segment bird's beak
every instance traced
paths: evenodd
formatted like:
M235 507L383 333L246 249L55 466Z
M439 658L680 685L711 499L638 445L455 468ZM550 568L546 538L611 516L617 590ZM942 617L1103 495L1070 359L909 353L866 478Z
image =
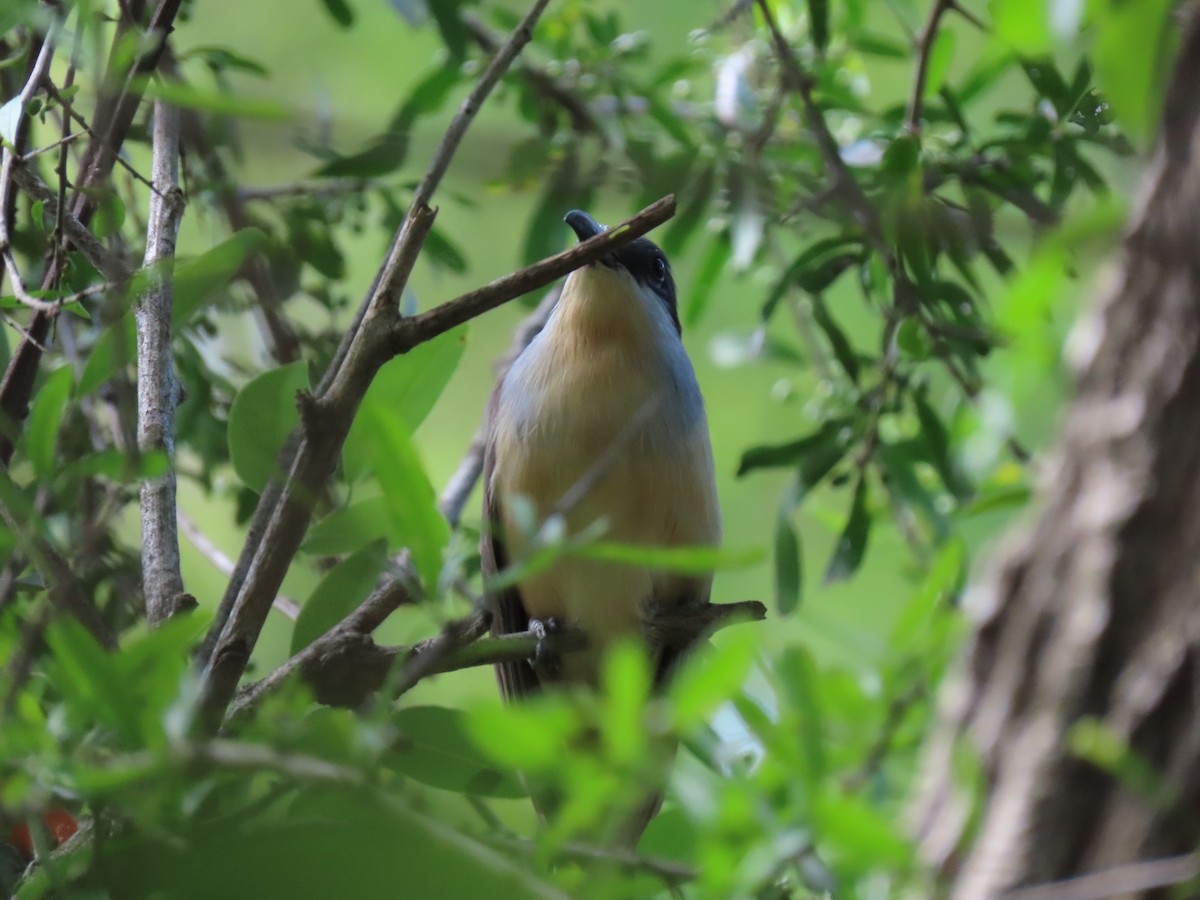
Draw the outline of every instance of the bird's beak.
M571 210L564 217L564 222L571 227L581 242L607 231L607 227L599 224L587 213L580 210ZM597 260L599 264L611 269L617 269L621 267L621 262L615 254L610 253Z
M575 233L581 242L602 233L606 229L598 223L588 214L580 210L571 210L564 217L564 221Z

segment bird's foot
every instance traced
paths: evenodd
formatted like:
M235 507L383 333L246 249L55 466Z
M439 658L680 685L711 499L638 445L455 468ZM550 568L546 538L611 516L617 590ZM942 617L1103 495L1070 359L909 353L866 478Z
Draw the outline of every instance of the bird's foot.
M534 654L529 661L531 666L540 677L552 679L559 674L562 664L561 656L557 649L553 648L553 639L564 630L556 618L529 619L528 630L538 638Z

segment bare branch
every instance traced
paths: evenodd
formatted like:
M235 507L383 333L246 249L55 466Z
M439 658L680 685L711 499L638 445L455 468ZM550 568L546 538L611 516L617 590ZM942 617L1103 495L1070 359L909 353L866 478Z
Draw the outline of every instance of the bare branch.
M319 702L332 706L358 707L371 695L382 690L390 700L402 695L425 678L462 669L528 660L539 654L559 655L586 648L587 636L578 630L560 630L550 633L527 631L485 638L490 622L485 612L448 622L439 636L409 646L379 647L368 635L397 606L408 601L412 594L393 580L380 587L356 612L263 680L242 689L227 718L227 724L241 718L296 671L311 685ZM687 608L667 607L650 611L645 628L646 640L655 646L690 647L699 638L731 625L765 619L766 609L758 600ZM403 668L388 680L397 660L403 661Z
M143 585L147 616L153 625L196 606L195 598L185 593L180 566L180 556L176 521L175 414L178 392L171 342L171 317L173 302L173 274L176 243L186 201L178 182L180 117L177 109L161 99L154 106L152 175L159 191L151 193L144 267L152 273L150 285L136 303L138 447L145 454L161 451L167 455L167 470L160 478L144 481L140 489Z
M235 569L234 562L202 532L193 520L182 511L177 511L177 526L188 539L191 544L220 572L227 577L231 577ZM273 600L273 607L290 620L295 621L298 617L300 609L299 603L285 595L280 594Z
M416 595L410 578L390 577L349 616L264 678L243 688L230 708L225 722L233 724L258 705L265 696L276 689L297 672L306 674L308 670L330 673L326 659L344 652L343 648L351 644L374 646L368 636L394 611L402 605L412 603ZM324 678L310 679L317 692L317 700L328 705L352 706L366 693L360 689L339 690L339 679L329 674ZM366 673L360 668L352 674L360 682ZM391 662L389 658L378 678L380 684Z
M532 88L546 99L562 108L569 115L572 129L578 132L594 134L607 144L607 133L587 102L545 70L528 62L517 65L517 71ZM474 14L466 13L461 17L468 32L477 45L487 52L496 53L501 44L498 36Z
M917 50L917 68L906 118L908 131L915 135L920 133L922 108L931 54L937 35L940 22L944 14L954 7L954 0L933 0L925 26L919 38Z
M66 237L91 265L111 283L119 284L129 276L131 268L126 262L110 252L80 219L66 211L63 215L63 224ZM43 203L46 213L57 220L59 213L58 197L30 166L22 164L12 167L12 181L24 192L37 201Z

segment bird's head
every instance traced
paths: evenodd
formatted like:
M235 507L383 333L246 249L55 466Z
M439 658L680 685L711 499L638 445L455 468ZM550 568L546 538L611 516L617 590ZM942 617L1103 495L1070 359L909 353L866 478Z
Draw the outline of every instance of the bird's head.
M649 239L642 237L606 255L596 262L575 271L571 276L569 287L587 297L622 295L632 295L648 309L662 309L678 334L681 330L677 307L676 289L670 266L663 251ZM580 241L593 237L607 229L585 212L571 209L564 218L565 223L572 228Z

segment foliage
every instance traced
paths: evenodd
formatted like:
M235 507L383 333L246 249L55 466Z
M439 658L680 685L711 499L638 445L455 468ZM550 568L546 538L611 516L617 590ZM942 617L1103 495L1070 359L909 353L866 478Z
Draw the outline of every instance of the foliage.
M22 191L12 200L10 252L27 285L59 273L34 299L64 305L40 365L27 420L7 423L15 449L0 482L0 660L0 825L27 823L39 859L26 873L5 846L0 882L20 896L226 895L463 896L878 896L930 889L900 822L921 739L963 630L958 609L981 516L1026 504L1029 456L1043 436L1046 387L1058 381L1065 287L1120 222L1119 161L1148 136L1170 28L1166 1L1033 4L1015 0L978 4L804 0L735 3L714 22L671 22L682 50L666 53L607 6L554 0L489 109L503 123L505 169L495 191L529 198L531 216L513 245L528 264L563 247L562 212L619 191L630 209L675 191L679 213L656 236L685 277L680 313L686 329L709 327L736 367L781 372L780 383L809 401L789 405L780 435L745 435L738 477L788 476L768 521L777 618L789 618L859 572L881 543L903 543L910 562L888 588L892 617L861 666L824 658L797 629L765 640L761 626L735 628L687 665L660 698L639 652L612 653L600 691L549 695L530 705L409 701L399 670L357 711L320 707L303 684L290 681L222 737L205 737L195 717L202 675L191 662L219 598L152 631L144 625L137 487L164 474L164 454L136 451L133 305L157 272L112 281L64 233L57 209L84 146L68 111L101 126L103 84L144 52L114 3L17 4L0 15L4 35L0 135L51 188L50 199ZM276 190L247 188L240 171L270 156L251 130L282 107L246 86L279 78L233 47L189 46L187 20L177 22L178 60L144 81L147 94L183 107L188 216L205 220L206 247L174 262L173 354L183 393L173 444L184 488L227 502L237 515L205 526L233 536L284 471L300 393L317 390L351 317L353 247L386 247L427 164L425 130L448 117L518 18L509 5L489 0L394 0L395 12L444 46L360 149L340 152L306 136L312 179ZM466 614L479 585L473 520L449 527L412 434L436 406L465 354L465 325L388 362L367 393L294 566L305 594L286 641L297 653L355 610L405 548L422 584L418 625ZM142 259L147 224L146 131L138 117L115 173L95 195L90 228L117 260ZM728 553L661 553L584 539L564 543L549 523L528 522L543 556L573 551L691 571L754 564L735 534ZM670 798L633 857L592 846L673 766ZM435 226L420 260L443 275L481 274L466 236ZM56 89L20 94L47 31L67 50L49 75ZM8 279L4 363L35 316ZM57 852L40 813L65 806L86 826ZM527 809L529 786L564 798L553 824L536 830ZM327 28L360 36L359 3L323 0ZM121 648L107 653L85 618L61 614L80 596ZM810 569L806 536L824 528L831 550ZM234 351L250 328L267 352L250 362ZM438 202L471 210L490 199L446 192ZM741 306L716 288L737 281Z

